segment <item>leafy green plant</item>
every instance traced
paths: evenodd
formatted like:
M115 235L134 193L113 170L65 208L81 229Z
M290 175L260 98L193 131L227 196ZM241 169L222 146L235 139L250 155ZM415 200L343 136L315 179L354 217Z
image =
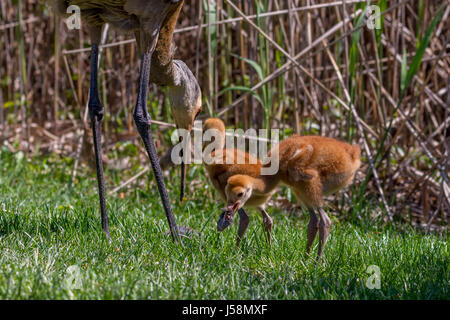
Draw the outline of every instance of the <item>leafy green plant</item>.
M260 103L264 111L265 128L269 128L270 126L269 122L271 109L272 107L275 90L270 84L265 84L260 88L260 93L256 92L257 91L252 92L252 96ZM265 74L264 70L261 65L254 61L250 59L244 58L234 54L231 54L231 56L242 60L251 66L255 71L260 81L263 81L267 75ZM235 90L245 92L251 92L251 86L230 86L218 92L218 95L225 93L225 92Z

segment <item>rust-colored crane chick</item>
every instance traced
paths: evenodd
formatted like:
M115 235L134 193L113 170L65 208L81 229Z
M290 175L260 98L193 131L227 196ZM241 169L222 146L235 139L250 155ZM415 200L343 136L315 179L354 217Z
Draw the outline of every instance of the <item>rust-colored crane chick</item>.
M262 175L258 176L241 174L230 177L225 188L228 203L234 209L239 209L254 197L263 194L270 194L279 182L283 182L291 188L301 205L308 208L310 215L310 220L308 226L307 245L306 250L308 254L319 230L319 245L317 258L320 258L329 232L331 222L323 207L323 197L339 190L350 184L360 164L360 147L326 137L314 136L293 136L284 140L269 152L279 152L279 168L278 173L272 176ZM319 214L319 220L316 215L316 210Z

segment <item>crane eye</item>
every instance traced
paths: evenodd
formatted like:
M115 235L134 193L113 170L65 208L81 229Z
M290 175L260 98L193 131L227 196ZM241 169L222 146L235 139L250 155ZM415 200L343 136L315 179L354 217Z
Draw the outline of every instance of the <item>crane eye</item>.
M241 198L243 196L243 192L239 192L241 193L238 193L237 197L238 195L238 198Z

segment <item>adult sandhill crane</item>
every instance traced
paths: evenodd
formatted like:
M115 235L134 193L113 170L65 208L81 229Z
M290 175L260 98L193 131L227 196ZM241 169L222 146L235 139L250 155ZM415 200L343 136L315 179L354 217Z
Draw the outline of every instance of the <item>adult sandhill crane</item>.
M225 190L230 212L225 216L232 215L255 195L265 195L270 194L271 190L276 187L277 181L285 183L292 189L300 204L308 208L310 215L308 229L306 250L308 254L318 231L319 231L319 245L317 258L321 257L329 231L331 222L327 214L323 209L323 196L336 192L349 184L354 177L356 171L360 165L360 149L357 145L353 145L330 138L317 136L293 136L284 140L272 149L270 153L279 152L279 171L274 176L262 175L258 177L246 175L236 175L229 178ZM315 211L318 210L320 219L318 220Z
M243 150L235 149L224 149L225 145L225 127L221 119L211 118L205 121L203 128L204 134L209 130L216 130L215 143L216 149L211 151L209 155L213 161L204 164L209 177L214 187L218 192L223 201L227 204L227 208L226 212L230 212L236 209L233 213L237 210L240 215L237 241L236 245L239 246L241 240L249 224L249 217L241 205L238 209L232 200L227 197L226 189L227 183L232 176L239 175L244 175L250 177L259 177L262 166L262 164L259 160ZM256 208L261 212L263 219L263 225L267 233L267 238L270 244L271 235L270 237L273 222L265 210L265 204L275 191L275 187L278 181L274 181L275 185L267 194L253 193L245 200L245 208ZM217 224L217 230L222 231L231 223L233 215L222 213ZM207 149L209 144L205 145L205 153L209 152Z
M74 5L79 7L82 20L86 23L89 30L91 42L91 77L88 107L92 125L101 213L102 227L107 236L110 237L106 207L101 144L101 122L103 118L103 107L98 96L97 76L98 49L102 27L106 23L122 31L134 33L141 56L141 64L137 100L133 116L139 133L143 141L150 160L169 225L172 238L177 241L179 231L172 211L151 132L151 119L147 107L147 97L149 80L159 85L168 86L168 93L171 104L172 113L177 127L190 131L196 116L201 110L201 93L197 80L183 61L173 59L172 39L176 22L184 1L182 0L49 0L61 15L65 15L69 6ZM184 178L184 162L182 168Z

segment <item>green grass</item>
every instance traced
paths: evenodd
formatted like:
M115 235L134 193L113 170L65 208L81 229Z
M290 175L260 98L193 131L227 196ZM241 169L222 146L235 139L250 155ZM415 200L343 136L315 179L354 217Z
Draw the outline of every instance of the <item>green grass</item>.
M69 188L72 161L53 157L26 159L20 155L4 151L0 153L0 299L228 299L449 299L449 259L446 236L420 234L409 228L382 227L368 223L362 227L334 218L330 237L326 247L324 259L315 267L313 258L303 257L306 239L306 222L304 218L288 218L281 210L269 209L274 219L274 240L271 248L266 244L259 215L253 212L250 226L240 250L235 250L236 225L219 234L214 230L221 203L212 200L214 196L206 181L201 167L192 167L190 172L198 182L192 183L188 193L189 200L182 207L175 202L179 181L173 177L168 185L178 223L191 226L202 233L199 237L184 240L184 246L176 246L165 233L168 229L153 179L144 189L132 188L126 190L124 200L117 195L108 197L112 243L106 240L101 230L94 172L82 166L78 182ZM370 275L365 271L369 265L378 265L381 271L381 289L367 289L366 281ZM66 284L69 266L78 266L81 289L69 290ZM107 169L108 183L118 183L119 179L131 172L113 172Z

